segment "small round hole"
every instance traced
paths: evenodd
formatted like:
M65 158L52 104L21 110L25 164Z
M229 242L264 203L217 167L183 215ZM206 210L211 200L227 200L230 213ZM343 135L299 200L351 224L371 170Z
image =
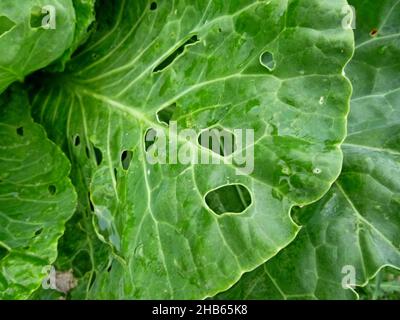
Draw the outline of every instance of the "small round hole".
M261 65L268 69L269 71L273 71L274 70L276 65L275 62L274 57L272 53L268 51L265 52L260 55L260 61Z
M20 127L16 129L16 133L20 136L23 136L24 134L24 128L22 127Z
M52 195L54 195L56 192L56 186L52 185L51 184L48 188L49 193Z
M75 146L79 146L80 144L80 136L78 135L77 134L74 138L74 144Z
M150 10L153 11L157 9L157 7L158 7L156 2L152 2L150 5Z
M375 28L370 31L370 36L373 37L377 36L378 32L379 31Z

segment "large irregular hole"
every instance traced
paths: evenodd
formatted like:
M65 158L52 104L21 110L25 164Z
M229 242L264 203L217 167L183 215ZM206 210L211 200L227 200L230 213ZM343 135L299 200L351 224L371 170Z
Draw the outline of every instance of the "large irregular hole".
M43 21L43 20L48 14L47 12L43 13L42 10L42 8L38 6L36 6L31 9L30 24L31 28L38 28L42 27Z
M128 170L130 166L133 155L133 152L128 150L124 150L121 155L121 164L124 170Z
M173 118L173 116L176 110L177 105L175 104L177 103L174 103L169 106L165 108L158 111L156 117L157 115L157 118L160 123L164 123L168 126L170 122Z
M0 16L0 37L4 34L12 29L16 24L11 20L8 17L4 16Z
M272 53L268 51L265 52L260 55L260 63L266 68L270 71L272 71L274 70L276 65L275 62L274 57Z
M230 132L224 129L220 128L211 128L213 129L208 129L201 132L198 138L198 143L203 147L208 149L221 156L228 156L235 152L236 148L235 136Z
M207 193L205 200L207 205L215 214L220 215L227 213L233 213L237 214L241 213L247 209L250 205L252 201L250 192L244 185L240 184L232 184L230 185L222 186Z
M182 45L178 48L172 53L164 60L158 65L154 68L153 72L157 72L163 70L171 64L183 53L186 46L195 44L195 43L199 42L197 35L194 35Z

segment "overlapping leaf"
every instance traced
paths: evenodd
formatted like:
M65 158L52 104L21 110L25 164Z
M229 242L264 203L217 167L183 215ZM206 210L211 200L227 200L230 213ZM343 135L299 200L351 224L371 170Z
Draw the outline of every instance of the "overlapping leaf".
M49 69L53 71L58 71L60 72L64 70L66 64L70 59L73 53L77 50L79 46L83 45L88 39L91 33L94 28L95 16L95 0L72 0L73 5L75 10L75 25L74 38L71 44L64 53L62 57L58 60L56 64L52 65Z
M122 1L100 2L99 30L68 66L69 74L51 78L35 98L35 115L46 127L54 140L65 146L72 160L74 181L80 193L81 205L93 210L97 235L113 249L111 267L98 274L90 294L93 298L200 298L212 295L232 285L244 272L252 269L274 255L295 237L298 229L289 216L291 207L315 201L325 193L339 174L342 158L339 146L344 138L350 86L341 71L353 52L351 32L342 29L342 11L345 1L225 1L133 2ZM150 165L145 158L145 133L151 128L167 131L168 126L160 122L156 112L175 105L172 119L177 120L179 129L190 128L199 130L217 126L229 130L238 128L255 130L255 169L250 175L236 175L235 165L186 165L182 164ZM217 215L206 204L204 198L208 192L224 185L241 185L251 192L251 205L241 213ZM212 152L193 144L194 149L206 153Z
M56 273L68 272L74 276L74 287L67 292L62 292L57 289L57 280L52 288L40 288L29 298L36 300L52 300L60 298L77 299L88 299L89 290L97 275L105 269L109 267L110 259L110 249L98 239L96 234L93 229L92 222L87 212L82 213L77 212L67 224L63 237L59 240L58 249L58 256L54 266Z
M74 39L75 23L75 11L71 0L64 1L50 0L26 0L22 1L8 0L2 0L0 3L0 93L4 91L13 81L23 81L26 75L47 66L61 56L71 45ZM55 22L49 29L48 27L51 20Z
M76 196L68 176L70 168L69 162L58 147L48 140L42 127L34 123L30 117L28 101L26 94L18 88L13 88L0 96L0 258L0 299L21 299L26 298L39 286L46 275L47 269L54 261L57 255L57 241L64 231L64 224L73 214L76 204Z
M311 298L334 299L356 298L355 293L347 288L349 276L354 268L356 285L364 285L381 267L388 266L400 268L400 70L399 58L400 54L400 0L374 1L351 0L357 11L356 52L346 72L355 87L351 107L348 136L343 146L345 158L343 171L339 179L325 197L315 204L297 212L303 228L294 242L276 257L255 271L244 276L235 287L221 296L225 298L249 298L253 299L282 298Z

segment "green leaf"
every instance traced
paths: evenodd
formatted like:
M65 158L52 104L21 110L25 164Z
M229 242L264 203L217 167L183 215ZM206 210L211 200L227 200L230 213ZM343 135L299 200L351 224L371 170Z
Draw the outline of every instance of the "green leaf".
M45 268L53 263L57 255L57 242L64 231L64 224L73 214L76 204L76 196L68 176L70 168L68 160L58 148L48 140L42 127L34 123L30 117L28 101L25 93L20 89L13 87L0 96L0 134L2 138L0 142L0 293L0 299L21 299L26 298L39 286L46 275Z
M76 50L87 41L94 28L95 16L94 8L95 6L95 0L73 0L73 4L75 11L76 18L75 27L74 39L71 45L63 55L55 64L50 66L47 70L63 72L65 68L65 64L69 61Z
M48 65L60 57L71 45L74 37L75 23L75 12L71 0L64 1L50 0L26 0L22 1L8 0L2 0L0 3L0 93L4 91L13 81L23 81L25 76ZM43 27L43 21L48 22L52 21L50 17L54 17L55 25L55 29L51 28L47 29ZM55 8L51 12L50 8Z
M366 286L359 289L360 298L366 300L370 299L379 300L400 300L400 271L389 268L384 268L379 272L373 280L369 282Z
M102 9L98 16L98 30L67 67L70 73L52 77L35 98L34 112L38 120L45 125L52 139L64 147L72 160L74 182L78 189L81 208L92 209L97 236L112 249L112 265L97 276L88 297L97 298L204 298L230 287L241 275L266 261L293 240L299 229L289 215L292 206L307 204L319 198L327 191L340 172L342 157L340 143L344 140L351 86L341 73L353 50L353 34L341 27L343 1L318 0L308 1L201 1L157 2L157 7L145 1L129 1L98 2ZM253 129L255 134L254 171L244 175L236 175L237 165L193 165L178 164L150 165L146 160L145 136L150 128L168 132L168 119L177 121L179 130L190 128L199 131L215 126L230 131L237 129ZM235 191L243 199L244 211L233 213L229 200ZM209 155L210 151L193 142L190 149ZM274 64L265 57L267 51L273 56ZM179 148L187 142L179 140ZM218 206L214 213L210 207Z
M322 200L298 212L300 223L304 225L295 241L273 259L253 272L245 275L235 287L220 297L225 298L275 299L290 298L348 299L357 297L356 292L342 287L343 278L349 274L347 265L355 268L355 284L362 287L384 266L400 267L400 81L399 75L400 35L400 1L368 1L354 0L349 2L355 6L357 14L356 45L355 56L345 71L354 85L354 91L349 119L348 136L343 146L344 156L344 165L342 174L330 191Z
M110 266L111 258L109 247L98 239L93 229L92 222L87 213L77 212L70 221L66 224L66 228L63 236L60 240L58 246L58 256L54 265L56 272L63 272L72 271L73 275L77 282L77 286L66 295L56 290L45 290L40 288L29 298L37 300L53 300L59 298L66 298L75 300L88 298L88 293L97 275L102 271Z

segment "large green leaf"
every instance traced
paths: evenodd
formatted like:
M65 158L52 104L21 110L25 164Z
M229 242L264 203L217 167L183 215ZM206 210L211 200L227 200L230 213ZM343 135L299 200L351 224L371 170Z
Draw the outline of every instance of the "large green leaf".
M48 65L57 59L69 48L73 41L75 28L75 11L71 0L64 1L52 0L26 0L22 1L8 0L2 0L0 3L0 93L4 91L13 81L23 81L25 76ZM54 29L51 28L47 29L42 26L47 24L42 22L55 21ZM49 12L55 20L50 20ZM54 7L54 11L49 10Z
M255 299L278 298L328 298L335 299L356 298L355 291L342 288L342 281L349 271L348 266L353 266L356 272L355 284L362 286L384 266L400 267L400 70L400 0L375 1L352 0L357 12L356 49L355 56L345 71L354 85L354 91L351 107L348 136L343 146L345 158L342 174L330 191L321 201L298 212L300 223L304 225L295 241L281 252L278 256L255 271L246 275L234 288L221 296L225 298L250 298Z
M340 144L344 139L351 87L341 72L353 52L353 36L351 31L342 29L342 8L347 2L326 0L254 1L197 1L133 2L121 1L99 1L98 31L68 66L69 74L51 77L35 97L35 115L46 127L52 139L64 146L72 161L74 182L79 191L81 206L93 209L94 224L99 238L111 248L112 265L97 276L89 296L96 298L201 298L212 295L231 286L245 272L253 269L271 257L293 240L298 230L289 213L293 205L307 204L319 198L327 191L340 172L342 157ZM151 128L167 131L168 126L157 119L157 112L172 106L172 119L177 119L179 129L190 128L199 130L215 126L229 130L238 128L255 130L255 165L252 174L236 175L235 165L186 165L182 164L150 165L145 158L145 133ZM208 207L204 199L207 193L221 186L242 184L250 193L251 205L240 214L217 214ZM231 205L224 194L212 199L220 202L219 210L223 211ZM209 155L209 150L192 143L189 147Z
M76 204L76 195L68 177L70 165L67 159L59 149L53 143L48 140L42 127L31 120L29 113L29 107L26 94L20 89L12 88L0 96L0 253L0 299L20 299L27 298L40 284L46 274L46 267L53 263L57 255L57 241L64 231L64 224L73 214Z

